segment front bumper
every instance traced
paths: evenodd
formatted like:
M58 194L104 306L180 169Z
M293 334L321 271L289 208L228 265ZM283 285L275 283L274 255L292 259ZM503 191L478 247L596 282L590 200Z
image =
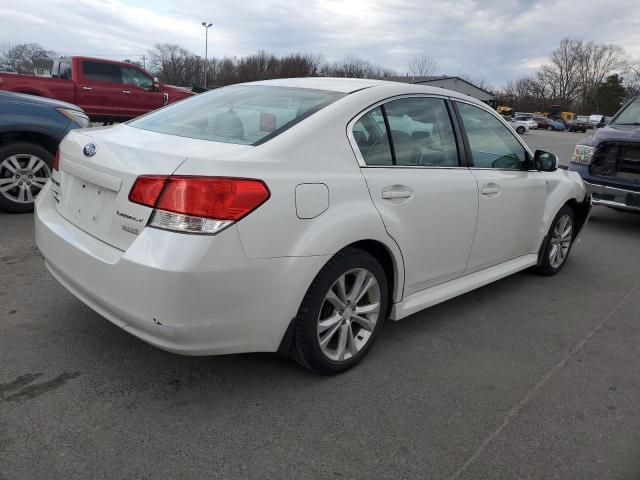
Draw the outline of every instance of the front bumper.
M580 173L588 193L592 196L592 204L605 206L631 212L640 212L640 192L627 188L623 185L619 185L615 186L603 184L599 177L591 176L587 165L571 162L568 169Z
M640 212L640 193L618 188L592 183L585 181L585 185L592 196L592 201L594 205L601 205L626 211L633 212Z
M44 257L46 266L57 280L85 304L121 328L148 343L165 350L180 354L199 355L260 351L277 351L284 334L314 276L328 258L324 257L295 257L249 260L244 254L236 227L232 226L215 237L174 233L146 227L124 253L86 233L64 219L54 207L50 187L45 187L36 201L35 222L36 243Z

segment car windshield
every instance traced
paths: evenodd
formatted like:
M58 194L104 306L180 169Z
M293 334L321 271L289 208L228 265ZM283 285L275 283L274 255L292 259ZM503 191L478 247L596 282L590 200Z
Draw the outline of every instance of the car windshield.
M175 104L134 120L128 123L132 127L173 135L219 142L246 145L259 145L280 134L299 122L345 95L339 92L299 88L253 85L240 85L221 88Z
M638 98L630 103L615 119L612 123L614 125L640 125L640 98Z

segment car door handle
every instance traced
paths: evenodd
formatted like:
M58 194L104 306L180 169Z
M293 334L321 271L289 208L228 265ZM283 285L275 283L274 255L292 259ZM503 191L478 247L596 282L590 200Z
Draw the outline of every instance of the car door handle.
M131 93L130 90L122 90L122 93L125 94L129 94Z
M402 199L411 198L413 195L413 191L407 187L398 185L386 187L385 188L382 193L382 199Z
M91 91L92 89L92 87L84 86L82 86L83 91L84 90Z
M490 183L486 185L485 185L480 189L480 193L483 195L488 196L494 196L499 193L500 193L501 189L500 186L494 183Z

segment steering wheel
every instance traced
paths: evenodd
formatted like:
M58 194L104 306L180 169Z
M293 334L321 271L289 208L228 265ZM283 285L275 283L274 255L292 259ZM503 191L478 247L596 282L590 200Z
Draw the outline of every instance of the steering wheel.
M505 155L500 157L495 160L491 163L492 168L501 169L506 169L521 170L521 164L520 160L510 155Z

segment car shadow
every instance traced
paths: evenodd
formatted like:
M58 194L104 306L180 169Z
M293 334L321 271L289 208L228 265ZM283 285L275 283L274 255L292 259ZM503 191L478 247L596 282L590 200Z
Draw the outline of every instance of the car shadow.
M634 213L618 211L604 206L594 206L592 212L587 228L591 225L592 227L600 226L605 227L608 232L627 233L640 232L640 213Z

